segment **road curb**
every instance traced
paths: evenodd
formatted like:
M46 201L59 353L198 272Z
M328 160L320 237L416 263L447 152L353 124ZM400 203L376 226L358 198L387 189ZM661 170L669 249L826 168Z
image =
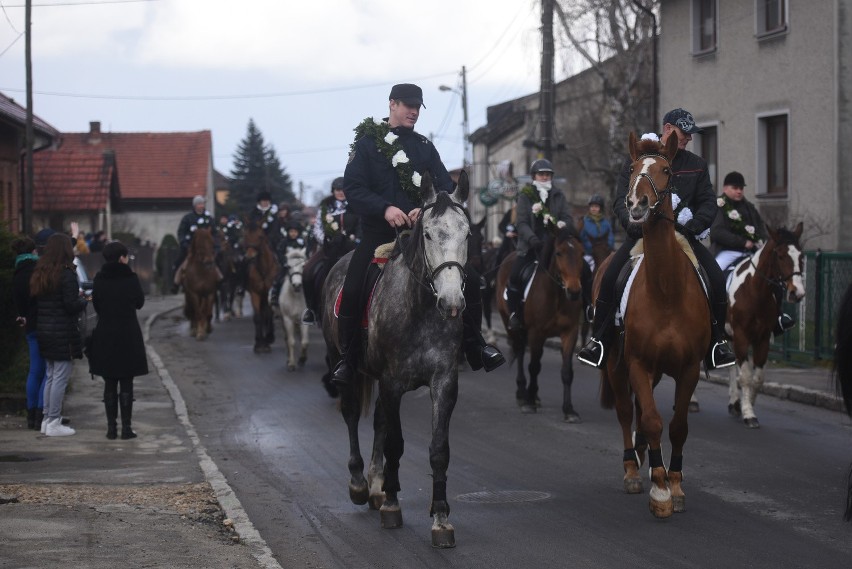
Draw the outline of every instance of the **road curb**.
M271 550L250 520L235 493L213 460L209 456L189 418L185 403L179 390L161 359L149 342L151 326L158 318L183 307L178 306L150 314L145 323L143 333L147 352L164 386L172 399L177 417L184 427L198 457L200 466L205 478L212 488L227 517L233 522L233 526L243 543L250 548L251 554L263 569L283 569L274 557Z

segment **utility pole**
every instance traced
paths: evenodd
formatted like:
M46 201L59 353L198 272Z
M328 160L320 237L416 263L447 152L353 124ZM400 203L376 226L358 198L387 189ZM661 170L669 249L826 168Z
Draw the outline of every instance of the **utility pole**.
M466 75L466 67L462 66L461 74L462 84L462 95L463 117L463 133L464 153L463 166L465 170L472 164L472 158L470 154L470 147L469 138L470 134L469 129L468 106Z
M25 59L26 81L26 96L25 159L25 172L23 188L23 197L22 234L32 234L33 184L34 171L33 160L34 135L33 120L32 69L31 46L31 26L32 0L26 0L25 9Z
M662 117L659 116L658 111L659 102L658 101L658 48L657 25L656 17L653 11L645 6L638 0L632 0L637 7L651 18L652 26L652 48L653 52L652 57L653 81L652 86L652 95L653 115L651 121L651 128L650 132L656 132L657 126Z
M553 0L542 0L542 14L541 18L542 28L541 84L540 89L540 140L539 149L544 158L551 159L553 143L553 108L554 98L553 87L554 65L553 16Z

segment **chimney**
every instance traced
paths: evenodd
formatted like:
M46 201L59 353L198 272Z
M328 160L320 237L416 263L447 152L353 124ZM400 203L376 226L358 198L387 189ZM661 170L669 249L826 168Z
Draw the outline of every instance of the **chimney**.
M90 129L88 139L87 138L88 143L93 145L101 143L101 125L100 121L90 121Z

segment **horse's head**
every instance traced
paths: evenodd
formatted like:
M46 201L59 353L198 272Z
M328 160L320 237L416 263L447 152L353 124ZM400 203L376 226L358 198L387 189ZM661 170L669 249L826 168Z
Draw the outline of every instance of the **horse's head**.
M252 259L258 256L264 249L268 247L268 239L266 233L260 225L251 220L246 226L242 239L242 248L245 253L246 258Z
M287 266L289 267L288 276L290 282L296 292L300 293L303 281L303 267L306 261L306 249L302 247L300 248L289 248L286 254Z
M629 184L626 199L626 204L631 224L644 224L649 218L651 213L659 211L662 205L666 203L670 209L671 202L664 199L670 195L670 184L672 176L671 162L677 151L677 137L670 136L665 145L660 141L651 139L636 140L635 134L631 132L629 137L628 146L631 159Z
M805 294L805 289L802 270L802 254L799 242L804 225L800 221L792 232L782 227L777 229L767 228L771 241L775 245L772 249L778 273L777 278L784 285L786 301L794 303L801 301Z
M465 278L464 266L467 262L470 224L467 214L462 205L468 196L469 184L466 172L462 171L455 191L451 194L435 192L429 174L424 174L421 181L424 198L424 206L409 245L406 250L406 261L416 274L421 274L437 299L437 308L444 318L458 317L465 308L463 289Z
M209 227L197 228L193 233L190 245L189 254L192 258L196 259L203 263L210 263L214 261L215 257L214 239L212 235L212 231Z
M578 299L581 292L581 277L583 266L583 247L576 234L575 230L570 225L560 229L552 243L552 255L549 260L548 267L549 274L556 280L565 291L566 295L573 300ZM550 251L545 251L545 255L549 255Z

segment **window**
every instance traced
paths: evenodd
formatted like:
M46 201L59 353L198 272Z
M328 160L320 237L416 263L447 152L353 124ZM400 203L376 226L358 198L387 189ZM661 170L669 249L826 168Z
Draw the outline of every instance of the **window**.
M699 55L715 51L717 46L717 8L716 4L717 0L693 0L692 7L693 51L693 55Z
M788 114L759 117L758 130L758 155L759 193L767 197L787 197L788 193L789 168L788 149Z
M710 180L713 185L714 189L719 190L718 165L718 133L716 125L708 127L702 127L704 132L693 136L696 154L700 156L707 162Z
M755 0L756 31L758 37L775 34L787 30L787 17L786 0Z

